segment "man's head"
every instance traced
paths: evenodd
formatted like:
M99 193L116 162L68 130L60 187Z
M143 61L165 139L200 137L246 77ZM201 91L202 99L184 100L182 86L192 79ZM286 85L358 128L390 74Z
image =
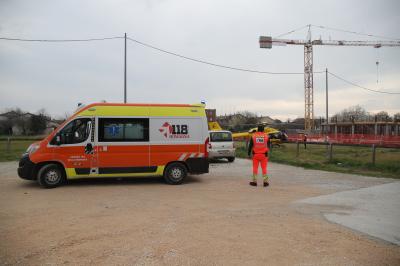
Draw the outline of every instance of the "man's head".
M257 130L259 132L264 132L264 125L258 125Z

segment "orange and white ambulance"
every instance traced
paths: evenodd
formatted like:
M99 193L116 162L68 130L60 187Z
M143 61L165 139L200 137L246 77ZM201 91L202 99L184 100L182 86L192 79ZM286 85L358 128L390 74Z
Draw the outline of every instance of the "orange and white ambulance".
M208 126L205 111L205 106L201 104L129 104L107 103L94 103L80 109L42 141L32 144L19 162L18 174L22 179L37 180L42 187L49 188L60 186L66 179L110 177L155 176L163 176L168 184L181 184L188 173L195 174L208 173L209 168L207 147L208 141Z

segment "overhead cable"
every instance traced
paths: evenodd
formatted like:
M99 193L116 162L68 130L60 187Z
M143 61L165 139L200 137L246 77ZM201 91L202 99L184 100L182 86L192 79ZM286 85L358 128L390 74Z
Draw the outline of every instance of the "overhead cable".
M223 65L210 62L186 56L172 52L162 49L146 43L137 40L129 37L127 37L127 39L133 42L152 49L171 55L199 63L210 65L216 67L222 68L239 71L255 73L264 74L288 75L293 74L297 74L302 75L305 73L303 72L277 72L263 71L251 69L241 68ZM324 73L324 71L315 71L317 72L312 72L315 73Z
M309 25L304 25L306 26L303 26L299 28L295 29L285 33L280 34L272 38L278 38L282 37L286 35L288 35L297 31L299 31L305 28L309 27Z
M125 37L121 36L115 36L113 37L94 38L84 39L32 39L16 38L0 37L0 40L12 41L31 42L81 42L100 41L116 39L120 39Z
M400 40L400 38L396 38L383 36L371 34L358 32L346 30L335 28L318 25L315 25L311 24L312 27L315 27L323 29L336 31L348 33L364 36L379 38L381 38L391 40L396 40L396 41Z
M385 94L400 95L400 92L391 92L385 91L375 90L368 88L365 87L357 84L353 82L347 80L333 73L328 71L329 74L338 79L353 86L366 90L373 92Z

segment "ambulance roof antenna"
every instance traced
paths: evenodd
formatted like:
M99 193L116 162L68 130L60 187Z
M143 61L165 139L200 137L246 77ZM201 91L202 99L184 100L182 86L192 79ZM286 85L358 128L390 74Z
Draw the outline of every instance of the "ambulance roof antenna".
M84 103L79 102L77 105L77 107L75 111L82 109L85 105Z

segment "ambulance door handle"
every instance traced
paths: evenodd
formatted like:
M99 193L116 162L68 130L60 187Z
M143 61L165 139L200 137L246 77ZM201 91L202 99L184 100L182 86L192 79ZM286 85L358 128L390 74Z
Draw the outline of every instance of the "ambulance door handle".
M91 143L87 143L87 145L85 147L85 154L93 154L93 145Z

